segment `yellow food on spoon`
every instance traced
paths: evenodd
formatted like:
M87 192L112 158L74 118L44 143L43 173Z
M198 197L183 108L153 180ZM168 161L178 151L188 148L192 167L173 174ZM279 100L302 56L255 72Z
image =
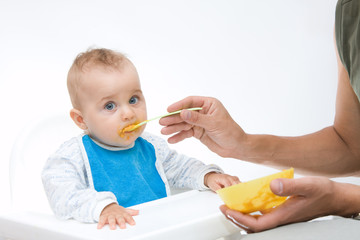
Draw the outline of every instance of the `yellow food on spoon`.
M271 181L278 178L294 178L294 169L290 168L281 172L267 176L250 181L241 183L224 188L220 189L216 191L227 206L231 209L239 211L243 213L250 213L270 209L279 205L286 201L287 197L281 197L276 195L271 191L270 186Z

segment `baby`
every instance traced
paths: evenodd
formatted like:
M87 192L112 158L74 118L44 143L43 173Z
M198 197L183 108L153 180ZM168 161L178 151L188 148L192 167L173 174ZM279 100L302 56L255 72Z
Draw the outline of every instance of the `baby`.
M71 118L78 127L84 130L84 133L67 141L53 154L49 158L42 172L42 179L47 196L55 215L62 219L68 219L72 218L82 222L98 222L98 229L102 228L105 224L109 224L111 229L116 229L116 225L123 229L127 223L131 225L136 224L133 218L139 211L127 207L169 196L171 187L178 188L189 188L201 190L210 188L214 191L220 188L239 183L238 178L224 174L220 168L214 165L205 165L196 159L187 157L168 148L166 141L154 135L144 132L145 125L131 132L124 132L123 128L147 119L146 103L140 85L139 77L135 67L130 60L121 53L106 49L91 49L78 55L69 70L67 81L68 89L73 107L70 112Z

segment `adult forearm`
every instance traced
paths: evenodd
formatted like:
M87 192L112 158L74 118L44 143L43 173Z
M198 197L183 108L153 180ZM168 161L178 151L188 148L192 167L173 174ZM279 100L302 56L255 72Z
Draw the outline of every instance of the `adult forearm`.
M244 144L239 144L239 151L234 152L234 157L243 160L255 163L281 168L290 167L294 167L298 173L307 174L320 174L333 177L336 176L357 175L360 171L360 162L357 158L338 134L333 127L329 127L314 133L297 137L282 137L270 135L247 135L246 139Z

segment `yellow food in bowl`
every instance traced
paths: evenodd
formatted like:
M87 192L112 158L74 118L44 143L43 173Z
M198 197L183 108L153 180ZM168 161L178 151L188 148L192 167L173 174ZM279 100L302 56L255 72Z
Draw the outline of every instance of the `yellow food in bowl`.
M271 181L278 178L293 178L294 174L294 169L290 168L281 172L267 176L250 181L241 183L224 188L220 189L216 191L227 206L231 209L239 211L243 213L250 213L270 209L279 205L283 203L288 197L281 197L276 195L271 191L270 186Z

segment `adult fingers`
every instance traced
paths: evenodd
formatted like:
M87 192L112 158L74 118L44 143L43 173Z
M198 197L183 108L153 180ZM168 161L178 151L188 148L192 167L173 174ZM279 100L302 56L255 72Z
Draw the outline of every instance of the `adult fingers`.
M160 118L159 123L159 124L163 126L167 126L176 124L180 123L184 121L180 116L181 115L177 114L175 115L168 116L166 117Z
M174 135L169 138L168 137L168 142L172 144L179 142L187 138L193 137L194 135L194 131L191 129L187 131L182 131L177 134Z
M230 214L229 213L228 211L231 210L225 205L221 205L220 208L221 212L225 215L225 217L239 227L248 232L251 232L250 228L247 226L239 222Z
M258 232L276 227L280 225L284 224L284 218L286 213L286 209L275 209L271 212L260 216L254 216L246 214L230 209L224 205L219 208L225 216L235 224L248 232Z
M161 129L161 133L165 135L169 135L175 133L185 130L187 130L191 129L193 125L184 122L168 126Z

